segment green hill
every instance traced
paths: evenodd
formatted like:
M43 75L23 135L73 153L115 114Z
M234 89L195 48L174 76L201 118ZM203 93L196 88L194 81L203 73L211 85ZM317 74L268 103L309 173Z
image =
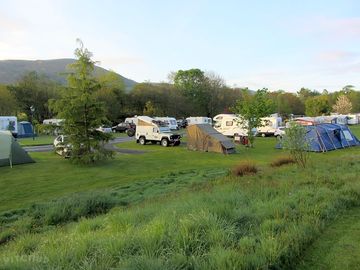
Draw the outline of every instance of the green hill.
M31 71L35 71L40 74L43 74L55 81L65 84L66 82L66 67L75 61L75 59L54 59L52 60L0 60L0 84L10 84L14 83L21 78L24 73ZM132 80L119 75L123 80L128 91L137 83ZM95 75L100 75L109 71L96 65L95 70Z

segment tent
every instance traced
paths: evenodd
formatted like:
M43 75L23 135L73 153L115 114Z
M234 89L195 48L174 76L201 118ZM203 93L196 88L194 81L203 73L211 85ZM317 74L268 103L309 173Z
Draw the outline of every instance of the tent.
M20 164L31 163L35 162L34 161L20 145L16 142L10 131L0 131L0 167L3 166L10 166Z
M309 151L318 152L326 152L332 150L340 149L353 146L360 146L360 141L356 137L346 125L324 123L311 126L305 126L306 130L306 139L310 147ZM281 141L277 146L277 148L282 148Z
M18 133L17 137L20 138L32 137L34 136L33 132L34 133L33 127L30 122L24 121L22 121L18 123Z
M187 127L187 149L192 150L210 152L215 152L227 154L235 153L235 146L231 139L223 135L207 124L196 124Z

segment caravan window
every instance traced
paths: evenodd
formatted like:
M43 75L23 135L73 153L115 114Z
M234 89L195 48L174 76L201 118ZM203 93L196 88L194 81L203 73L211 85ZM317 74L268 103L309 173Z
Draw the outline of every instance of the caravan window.
M233 121L226 121L226 126L233 126Z

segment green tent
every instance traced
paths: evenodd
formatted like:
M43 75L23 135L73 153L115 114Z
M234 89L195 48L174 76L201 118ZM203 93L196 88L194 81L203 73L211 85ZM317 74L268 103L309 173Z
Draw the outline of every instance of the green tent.
M13 137L10 131L0 131L0 167L3 166L10 166L20 164L31 163L35 162L34 161L27 153L16 141Z

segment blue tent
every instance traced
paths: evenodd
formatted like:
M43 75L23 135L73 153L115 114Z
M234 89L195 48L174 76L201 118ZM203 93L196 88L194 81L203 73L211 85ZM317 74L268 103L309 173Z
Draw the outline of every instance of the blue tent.
M306 134L306 138L308 142L310 147L309 151L318 152L324 152L332 150L340 149L353 146L359 146L360 142L346 125L324 123L311 126L303 126L307 130ZM277 148L282 148L281 141L277 146Z
M32 137L34 136L34 132L33 127L30 122L24 121L22 121L18 123L18 138Z

